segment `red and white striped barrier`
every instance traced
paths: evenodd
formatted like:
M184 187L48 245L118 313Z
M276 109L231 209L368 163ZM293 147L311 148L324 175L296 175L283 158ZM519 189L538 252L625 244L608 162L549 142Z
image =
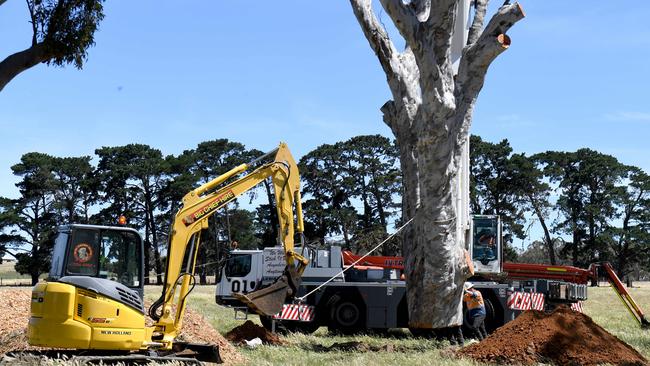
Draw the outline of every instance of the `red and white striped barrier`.
M507 304L508 308L514 310L536 310L543 311L545 298L543 293L534 293L518 292L514 292L508 297Z
M581 301L579 301L575 303L572 303L570 307L574 311L582 313L584 312L583 305Z
M284 304L281 312L273 316L274 319L285 320L294 320L308 322L312 321L315 315L314 306L305 305L289 304Z

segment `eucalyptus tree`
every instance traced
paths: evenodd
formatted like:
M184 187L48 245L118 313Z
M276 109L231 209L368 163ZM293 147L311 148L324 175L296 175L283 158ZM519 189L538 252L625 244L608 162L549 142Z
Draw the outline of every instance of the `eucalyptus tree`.
M162 193L167 181L168 166L160 150L141 144L129 144L124 146L112 147L103 147L94 151L99 158L97 171L102 181L103 200L109 205L100 212L100 217L107 222L115 222L118 216L125 215L131 224L143 228L145 232L145 266L146 282L149 283L149 276L151 265L151 254L154 255L153 265L156 271L157 283L162 283L163 265L159 247L164 244L161 240L161 233L168 229L155 226L156 215L164 206Z
M517 172L516 161L513 161L512 148L507 139L494 144L483 140L477 136L471 136L470 149L470 172L471 178L470 201L473 214L490 214L499 215L503 223L504 241L506 245L506 259L513 260L517 256L510 245L515 237L522 239L525 235L524 230L526 212L522 202L528 188Z
M0 198L0 226L4 227L5 233L0 239L4 243L5 251L17 260L15 268L19 273L31 275L32 285L38 282L40 274L48 272L50 256L57 225L57 218L55 206L56 194L59 184L53 173L56 159L50 155L33 152L22 155L20 163L11 167L13 174L23 179L15 185L19 188L20 197L16 199Z
M253 150L247 150L243 144L225 139L216 139L199 143L196 148L186 150L177 156L170 156L166 158L170 167L170 178L164 190L165 202L165 216L170 220L180 205L182 197L193 189L225 173L240 164L248 162L263 153ZM199 248L197 259L201 282L206 283L206 276L211 273L206 268L206 263L219 262L222 254L232 241L236 241L233 235L234 227L241 228L241 219L251 224L251 230L253 230L252 221L249 216L238 211L237 201L226 206L222 211L211 216L208 220L208 229L201 234L201 239L203 243ZM247 241L246 245L255 245ZM229 181L237 178L233 177Z
M512 170L513 180L513 187L522 199L523 209L530 213L533 213L542 228L543 236L542 243L545 247L549 262L554 265L558 263L556 253L556 248L561 239L552 232L551 221L551 216L554 212L551 198L553 191L551 187L544 179L544 175L536 160L523 154L515 154L510 157L510 165Z
M468 183L461 181L462 172L467 163L467 145L474 106L479 93L483 86L488 67L512 43L506 33L512 25L525 16L519 4L504 4L486 25L487 0L477 0L472 23L466 38L464 24L468 16L470 1L446 0L433 2L429 0L380 0L383 9L390 18L407 46L400 52L395 46L372 8L372 0L350 0L353 11L370 46L377 56L386 75L392 98L381 107L385 122L395 135L399 147L404 189L402 210L404 219L414 219L412 226L405 232L404 249L410 326L417 328L444 328L462 324L462 284L471 274L464 252L466 231L469 222L468 209L457 205Z
M56 203L55 205L59 212L59 219L60 223L89 223L91 208L97 202L98 196L99 181L96 176L94 167L90 164L91 156L83 156L81 157L73 157L55 158L53 173L59 183L55 194L56 198Z
M88 50L95 43L94 36L99 24L104 17L103 8L103 0L26 0L32 33L29 45L26 49L13 53L0 62L0 91L15 77L22 72L41 63L58 66L71 64L80 70L87 58ZM7 0L0 0L1 7Z
M395 203L395 199L401 198L401 172L398 165L399 154L396 146L389 138L378 135L360 135L339 143L335 145L341 157L341 171L343 175L343 183L350 189L350 195L361 202L363 207L359 222L360 232L355 233L355 242L369 241L365 247L381 240L386 235L389 218L395 215L395 210L399 208L399 204ZM382 255L397 254L392 246L383 246Z
M342 234L347 246L351 244L351 237L353 228L356 224L355 211L351 201L354 187L346 182L346 175L344 171L345 162L341 152L340 145L323 144L302 157L299 162L299 166L302 182L302 194L305 199L303 205L305 213L306 227L314 231L306 233L317 236L308 239L317 239L323 241L327 235Z
M559 195L557 206L562 217L554 226L554 230L560 233L571 235L571 241L566 244L565 251L569 252L573 265L584 266L596 260L608 260L609 253L606 230L617 216L617 202L624 190L622 182L627 172L627 167L617 161L614 157L585 148L572 152L556 152L552 151L537 154L533 157L543 165L544 173L557 187Z
M623 278L631 272L634 266L650 259L650 176L639 168L633 167L628 167L629 171L626 177L626 185L618 203L620 214L620 226L612 226L608 230L611 248L614 256L613 263L618 273L619 277Z

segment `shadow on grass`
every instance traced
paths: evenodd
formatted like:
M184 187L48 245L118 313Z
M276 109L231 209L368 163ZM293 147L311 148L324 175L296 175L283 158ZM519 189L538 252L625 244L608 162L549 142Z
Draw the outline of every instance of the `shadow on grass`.
M356 352L360 353L371 352L391 352L401 353L424 352L441 348L440 344L435 345L430 343L418 345L396 345L391 343L379 345L374 345L360 341L350 341L346 342L336 342L329 346L325 346L321 344L310 342L304 342L297 345L298 347L308 351L323 353L324 352Z

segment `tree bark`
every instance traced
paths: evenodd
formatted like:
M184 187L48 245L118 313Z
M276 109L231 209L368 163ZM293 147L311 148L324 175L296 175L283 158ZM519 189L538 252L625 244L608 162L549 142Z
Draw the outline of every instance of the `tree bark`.
M37 43L22 51L13 54L5 58L0 64L0 91L15 77L22 72L40 63L48 60L45 50L45 47L43 43Z
M379 0L382 6L406 42L406 50L398 52L374 13L371 0L350 0L355 15L363 32L386 74L392 97L381 109L384 115L384 121L391 129L397 140L403 176L403 220L414 218L413 224L403 233L403 243L410 327L421 328L443 328L462 324L462 285L472 271L464 256L468 209L463 201L468 185L463 180L467 146L473 108L490 63L511 44L505 32L524 15L520 6L516 4L502 6L481 32L487 1L480 0L467 46L463 50L456 76L451 57L452 40L456 19L457 0L415 0L405 3L401 0Z

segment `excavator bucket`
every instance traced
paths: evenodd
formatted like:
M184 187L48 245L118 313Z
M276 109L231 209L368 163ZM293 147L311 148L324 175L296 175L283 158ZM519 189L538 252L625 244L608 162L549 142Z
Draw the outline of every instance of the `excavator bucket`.
M285 269L284 274L269 286L247 294L239 293L234 293L233 296L245 304L251 309L260 315L273 316L281 311L286 300L291 297L295 296L296 290L299 286L300 282L300 277L294 268Z

